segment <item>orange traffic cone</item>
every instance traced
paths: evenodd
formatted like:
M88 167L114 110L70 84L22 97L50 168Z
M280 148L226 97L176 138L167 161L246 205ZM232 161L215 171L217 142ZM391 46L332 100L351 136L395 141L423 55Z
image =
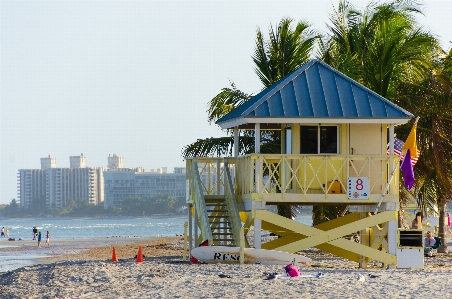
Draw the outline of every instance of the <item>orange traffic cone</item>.
M138 252L136 260L136 262L143 262L142 246L139 246Z
M118 262L118 259L116 253L115 247L113 247L112 254L112 262Z

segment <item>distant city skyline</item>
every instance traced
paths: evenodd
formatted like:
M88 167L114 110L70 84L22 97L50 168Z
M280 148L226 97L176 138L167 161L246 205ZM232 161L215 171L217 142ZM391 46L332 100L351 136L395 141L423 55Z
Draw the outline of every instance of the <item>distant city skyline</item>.
M309 22L316 31L326 34L329 15L339 2L330 0L308 1L156 1L28 1L0 0L0 204L6 204L17 197L17 174L19 169L40 168L39 159L49 155L56 158L58 167L69 167L69 156L85 155L87 167L100 167L106 165L109 153L124 157L124 168L143 167L147 169L185 167L181 152L183 147L201 138L224 136L225 132L207 122L207 102L232 80L243 92L256 93L263 87L254 72L252 58L257 27L266 34L271 23L274 28L283 17ZM451 48L452 2L430 0L422 6L426 16L418 16L419 24L439 37L444 51ZM349 1L360 8L369 2Z

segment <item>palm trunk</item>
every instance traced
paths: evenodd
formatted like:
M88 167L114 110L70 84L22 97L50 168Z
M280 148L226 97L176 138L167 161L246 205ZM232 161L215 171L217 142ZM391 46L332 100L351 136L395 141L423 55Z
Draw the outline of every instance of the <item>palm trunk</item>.
M440 210L439 221L439 229L438 236L441 240L442 245L436 250L440 253L447 253L448 251L446 241L446 225L445 223L446 217L445 218L446 212L445 214L446 208L446 204L447 202L445 197L442 197L439 206Z

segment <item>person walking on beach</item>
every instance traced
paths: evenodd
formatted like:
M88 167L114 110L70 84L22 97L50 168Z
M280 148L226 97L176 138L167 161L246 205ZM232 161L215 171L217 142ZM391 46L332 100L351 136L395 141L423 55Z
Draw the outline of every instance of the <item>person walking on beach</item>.
M9 229L6 229L6 236L8 239L9 235Z
M5 229L6 228L2 227L1 232L1 237L5 237Z
M38 235L38 248L41 248L41 232L39 232Z
M47 231L46 238L46 247L50 247L50 233L51 232Z
M37 234L38 236L38 231L35 225L33 228L33 240L36 240Z

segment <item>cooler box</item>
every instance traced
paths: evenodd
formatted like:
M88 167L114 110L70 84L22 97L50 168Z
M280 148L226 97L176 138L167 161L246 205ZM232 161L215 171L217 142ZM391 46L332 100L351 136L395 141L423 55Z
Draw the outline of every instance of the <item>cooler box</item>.
M424 258L423 235L423 231L415 229L398 229L398 247L396 252L397 260L397 268L407 268L424 269Z

